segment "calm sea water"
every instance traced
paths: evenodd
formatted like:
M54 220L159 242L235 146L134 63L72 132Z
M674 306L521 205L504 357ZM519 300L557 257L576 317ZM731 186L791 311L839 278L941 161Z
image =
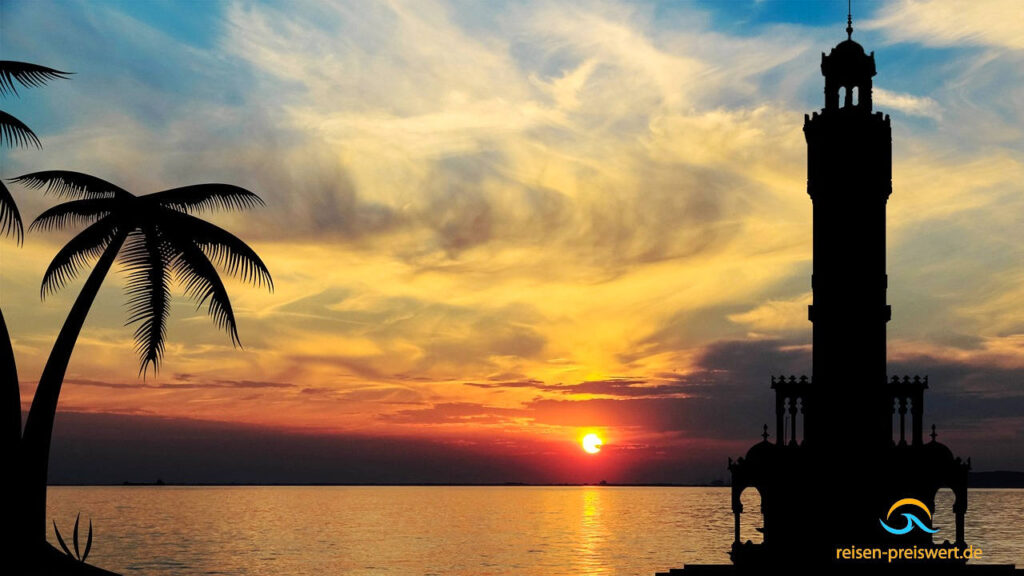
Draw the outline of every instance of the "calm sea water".
M644 575L689 563L727 563L732 531L728 488L580 487L53 487L50 493L50 513L68 539L77 513L93 521L95 539L89 562L126 574L167 575L455 575L478 576L501 575ZM1024 490L972 490L967 530L968 541L983 549L985 563L1024 563ZM952 528L951 496L942 492L936 504L936 526ZM753 537L758 514L745 514L744 538ZM745 505L747 511L758 511L755 494Z

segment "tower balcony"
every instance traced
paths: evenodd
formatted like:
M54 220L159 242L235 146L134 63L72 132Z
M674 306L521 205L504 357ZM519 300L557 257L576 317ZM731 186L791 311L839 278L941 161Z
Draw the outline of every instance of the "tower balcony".
M776 393L776 444L781 445L802 445L805 436L804 415L808 404L808 400L812 393L812 381L805 375L798 376L793 375L787 376L771 376L771 387Z
M892 377L888 385L889 395L893 414L898 416L893 439L894 444L901 446L907 446L907 427L906 416L909 412L911 416L911 436L910 445L919 446L923 444L923 402L924 390L928 388L928 376L914 376Z

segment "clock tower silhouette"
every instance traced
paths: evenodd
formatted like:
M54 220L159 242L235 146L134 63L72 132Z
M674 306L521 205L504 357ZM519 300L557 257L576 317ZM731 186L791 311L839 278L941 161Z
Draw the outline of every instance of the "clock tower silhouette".
M734 539L730 554L733 565L691 565L665 574L764 574L770 569L788 573L847 574L886 571L902 574L1024 574L1012 565L967 565L972 549L965 540L969 459L965 463L937 440L934 425L928 442L923 436L923 403L928 377L886 375L886 326L892 315L886 300L886 207L892 191L892 136L889 116L873 109L872 79L876 74L875 57L852 39L852 19L848 15L847 38L821 57L821 70L825 80L823 109L805 117L803 127L808 149L807 190L813 205L813 303L807 311L813 326L812 376L771 376L771 386L776 395L774 437L765 423L761 440L742 457L729 462ZM761 538L741 534L741 517L745 512L741 496L749 489L760 495ZM955 526L932 526L936 492L945 487L953 491ZM891 550L905 551L891 560Z

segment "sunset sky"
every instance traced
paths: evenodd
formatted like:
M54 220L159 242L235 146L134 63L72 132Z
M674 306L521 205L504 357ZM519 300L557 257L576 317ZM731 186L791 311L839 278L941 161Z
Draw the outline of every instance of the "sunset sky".
M742 455L773 417L769 375L810 372L811 203L807 195L803 115L823 106L820 54L845 38L846 2L397 1L310 2L4 2L0 7L0 55L75 73L0 103L39 134L44 149L2 150L2 178L43 169L83 170L140 194L200 182L234 183L260 194L268 206L247 213L207 215L251 244L273 272L275 291L229 282L243 350L176 290L165 361L158 376L139 377L118 274L108 278L77 344L62 395L52 474L64 481L168 480L686 482L726 478L725 457ZM854 38L876 54L875 106L893 117L894 190L888 206L889 373L930 375L925 423L978 470L1024 468L1024 5L1014 0L976 1L854 2ZM13 337L26 409L47 354L82 280L40 302L42 271L70 233L31 233L22 246L0 242L0 301ZM27 221L57 200L11 185ZM585 455L578 441L588 431L603 435L604 451Z

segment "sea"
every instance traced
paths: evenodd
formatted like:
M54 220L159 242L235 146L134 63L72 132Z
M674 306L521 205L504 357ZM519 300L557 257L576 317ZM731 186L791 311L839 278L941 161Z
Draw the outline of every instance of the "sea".
M733 532L728 487L508 486L359 486L299 487L99 486L95 487L50 487L48 511L71 549L75 519L80 513L79 548L83 552L91 520L93 536L88 562L122 574L260 576L324 575L479 576L644 575L692 563L727 563ZM966 540L984 552L980 563L1014 563L1024 567L1024 490L979 489L970 491ZM758 541L760 520L756 491L745 491L742 538ZM934 525L953 540L952 494L943 490L936 499ZM830 511L825 507L820 521L827 522ZM57 546L52 524L49 539ZM809 530L828 529L824 526L808 526Z

